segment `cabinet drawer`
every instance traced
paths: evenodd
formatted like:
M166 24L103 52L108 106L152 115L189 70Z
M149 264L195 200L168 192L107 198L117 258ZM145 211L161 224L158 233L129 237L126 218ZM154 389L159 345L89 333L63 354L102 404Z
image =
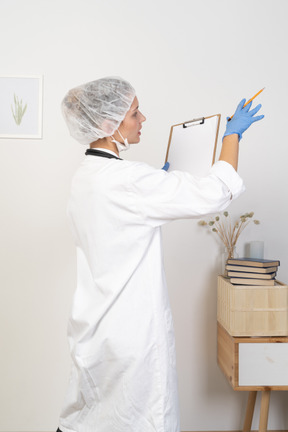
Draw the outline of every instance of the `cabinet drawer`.
M239 386L281 386L285 385L288 386L288 343L239 343Z
M266 337L258 338L248 337L232 337L218 321L217 350L217 360L218 364L234 390L241 390L245 391L249 390L264 390L268 387L273 390L288 390L288 337Z

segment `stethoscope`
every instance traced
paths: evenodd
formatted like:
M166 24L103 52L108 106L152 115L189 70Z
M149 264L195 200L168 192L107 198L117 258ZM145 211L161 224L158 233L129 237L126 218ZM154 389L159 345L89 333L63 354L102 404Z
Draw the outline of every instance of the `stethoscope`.
M113 158L115 159L122 160L124 160L116 156L111 154L112 153L107 153L107 152L95 149L90 148L86 150L85 155L89 155L98 156L111 159Z

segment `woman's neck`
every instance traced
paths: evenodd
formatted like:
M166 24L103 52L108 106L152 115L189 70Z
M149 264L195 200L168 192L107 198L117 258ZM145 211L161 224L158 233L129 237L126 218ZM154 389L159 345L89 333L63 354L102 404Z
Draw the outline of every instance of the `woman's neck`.
M110 141L110 137L106 137L101 139L100 139L90 144L90 148L101 148L113 151L115 153L119 156L119 152L117 148L116 144Z

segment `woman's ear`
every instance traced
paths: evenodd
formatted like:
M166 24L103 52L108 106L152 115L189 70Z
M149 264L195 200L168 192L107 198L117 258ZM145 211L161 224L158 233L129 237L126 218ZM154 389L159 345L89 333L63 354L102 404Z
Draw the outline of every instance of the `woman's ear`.
M112 135L114 130L115 130L115 123L108 119L104 119L101 125L101 130L102 130L108 135L106 136L110 136Z

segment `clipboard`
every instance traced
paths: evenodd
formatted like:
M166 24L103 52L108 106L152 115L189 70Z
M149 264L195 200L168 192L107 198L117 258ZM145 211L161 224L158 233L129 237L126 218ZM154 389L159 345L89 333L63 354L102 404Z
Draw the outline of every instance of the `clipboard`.
M217 114L211 116L198 118L182 123L171 126L169 140L166 155L165 164L168 160L170 164L169 171L176 170L186 171L194 175L203 177L207 175L211 167L215 161L216 150L221 116L221 114Z

